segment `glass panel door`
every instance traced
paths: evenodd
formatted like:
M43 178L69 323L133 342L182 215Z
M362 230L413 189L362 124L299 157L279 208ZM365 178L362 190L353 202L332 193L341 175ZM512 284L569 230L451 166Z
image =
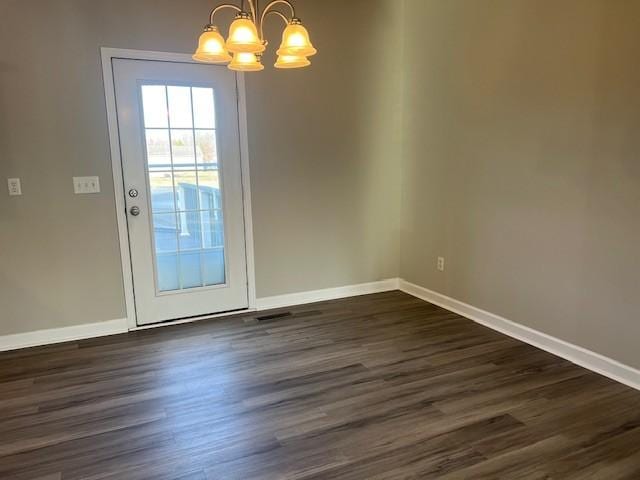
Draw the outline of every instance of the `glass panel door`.
M138 325L147 325L164 321L246 309L249 303L245 222L237 80L235 73L222 66L186 63L124 59L113 59L115 93L127 217L128 246L130 255L136 321Z

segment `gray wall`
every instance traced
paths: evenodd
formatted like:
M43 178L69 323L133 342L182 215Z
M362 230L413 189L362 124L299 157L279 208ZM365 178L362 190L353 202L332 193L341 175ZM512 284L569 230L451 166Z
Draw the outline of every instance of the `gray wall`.
M409 0L406 7L405 145L401 274L405 279L640 368L640 169L640 27L640 2L629 0ZM436 256L446 256L446 272L436 271Z
M3 0L1 4L0 55L0 179L22 177L24 196L9 198L3 185L0 195L0 335L121 318L125 314L99 50L100 46L191 53L212 4L210 0L56 0ZM264 73L248 75L248 108L258 297L379 280L398 275L397 237L400 197L398 159L400 104L396 94L401 87L397 64L372 62L369 42L371 32L380 31L401 18L387 15L395 1L298 0L299 14L308 25L320 54L313 59L314 65L305 71L280 72L268 65ZM102 191L98 196L74 196L71 176L100 175ZM273 63L281 27L274 22L268 30L272 46L265 63ZM390 42L380 53L383 58L392 56L399 46Z

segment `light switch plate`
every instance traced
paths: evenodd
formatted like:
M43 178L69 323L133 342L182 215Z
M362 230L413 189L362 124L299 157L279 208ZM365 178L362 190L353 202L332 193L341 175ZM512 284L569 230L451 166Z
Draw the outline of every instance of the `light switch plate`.
M92 194L99 193L100 191L99 177L95 176L90 176L88 177L73 177L74 191L75 194Z
M8 187L9 195L12 196L17 196L22 195L21 184L21 182L19 178L9 178L8 181Z

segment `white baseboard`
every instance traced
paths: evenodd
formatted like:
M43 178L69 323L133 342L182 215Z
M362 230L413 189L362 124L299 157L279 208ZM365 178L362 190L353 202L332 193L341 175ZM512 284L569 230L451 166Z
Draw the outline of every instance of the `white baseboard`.
M461 315L487 327L551 353L578 365L636 389L640 391L640 371L610 358L525 326L519 324L494 314L420 286L411 283L404 280L399 280L399 288L406 293Z
M123 333L128 331L127 319L117 319L109 321L65 327L0 336L0 351L6 351L51 344L66 342Z
M452 298L401 279L394 278L375 282L267 297L257 299L256 309L259 311L389 291L399 289L411 295L461 315L487 327L551 353L640 391L640 370L630 367L610 358L525 326ZM0 351L5 351L123 333L128 331L127 319L117 319L110 321L0 336Z
M118 319L109 321L52 329L0 336L0 351L6 351L91 338L123 333L130 330L126 319ZM395 290L398 289L399 279L394 278L381 281L313 291L295 293L257 299L257 305L255 310L263 310L303 304ZM194 322L199 319L188 319L137 328L131 330L160 327L177 324ZM217 316L203 316L202 319L209 319ZM247 312L255 311L250 308ZM236 314L240 312L231 312Z
M261 298L257 298L257 310L266 310L305 304L369 294L377 293L395 290L399 289L399 279L393 278L380 281L319 290L302 292Z

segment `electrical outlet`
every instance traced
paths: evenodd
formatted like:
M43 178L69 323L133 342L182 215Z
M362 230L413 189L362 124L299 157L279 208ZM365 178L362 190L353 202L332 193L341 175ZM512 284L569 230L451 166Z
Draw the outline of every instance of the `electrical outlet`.
M22 195L21 184L21 182L19 178L9 178L8 181L8 187L9 195L12 196L17 196Z
M437 269L442 272L445 270L445 258L443 257L438 257L437 262Z
M89 177L73 177L74 191L75 194L94 194L100 192L100 188L99 177L95 176L91 176Z

